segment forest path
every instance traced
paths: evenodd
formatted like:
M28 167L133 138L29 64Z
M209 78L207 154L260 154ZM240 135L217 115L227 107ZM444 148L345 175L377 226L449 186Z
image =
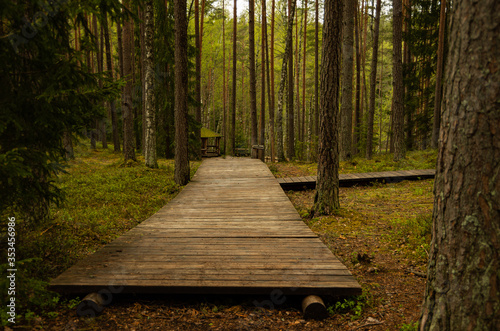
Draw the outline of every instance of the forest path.
M266 165L259 160L247 158L212 158L204 161L190 183L169 203L145 221L93 254L74 265L51 282L51 289L63 293L90 293L105 289L126 293L264 294L273 296L274 290L279 289L281 294L304 295L361 295L361 288L349 271L305 224Z

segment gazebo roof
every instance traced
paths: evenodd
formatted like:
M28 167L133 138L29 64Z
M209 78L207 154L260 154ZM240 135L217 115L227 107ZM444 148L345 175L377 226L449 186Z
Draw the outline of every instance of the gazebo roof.
M222 137L222 135L220 134L203 127L201 129L201 138L209 138Z

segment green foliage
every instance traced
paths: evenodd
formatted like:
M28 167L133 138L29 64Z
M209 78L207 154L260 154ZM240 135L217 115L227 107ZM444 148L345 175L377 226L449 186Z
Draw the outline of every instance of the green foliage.
M173 161L159 159L159 169L147 168L140 156L139 162L131 166L122 166L123 160L121 155L115 154L108 150L89 150L86 142L75 147L76 159L69 162L70 166L65 174L60 174L54 184L66 192L66 201L59 206L51 206L51 219L35 230L27 231L18 234L16 253L19 260L17 285L20 287L15 299L20 303L17 307L20 317L31 319L39 316L55 317L54 313L50 314L61 303L58 295L47 290L48 280L56 276L82 258L98 249L152 215L175 196L181 188L173 181ZM200 162L192 162L191 170L194 174ZM77 301L62 302L70 308L76 305ZM0 287L4 292L6 278L1 278Z
M431 213L426 215L420 215L414 218L402 219L397 219L390 221L391 229L386 238L396 247L396 250L401 250L412 257L425 262L428 258L428 251L429 251L432 229L432 217Z
M50 4L43 2L25 2L13 4L4 1L0 3L0 12L2 24L7 36L0 39L0 84L3 90L0 97L0 178L2 188L0 192L0 210L4 211L8 208L11 213L18 212L23 214L24 226L34 227L47 217L50 203L60 203L64 197L54 182L54 177L63 172L65 152L61 142L64 131L75 132L103 116L102 108L97 106L107 99L116 96L119 91L119 86L110 82L106 77L93 74L82 60L82 55L71 48L71 34L77 21L81 23L83 14L95 10L96 3L55 1ZM121 6L119 2L110 0L105 8L113 17ZM104 88L98 87L98 78L103 78Z
M400 331L417 331L418 329L418 322L412 322L414 323L402 324Z
M364 291L363 295L345 298L342 300L338 301L333 304L327 306L327 310L330 315L339 314L349 314L351 320L356 320L360 318L363 312L363 309L368 305L370 301L368 292Z

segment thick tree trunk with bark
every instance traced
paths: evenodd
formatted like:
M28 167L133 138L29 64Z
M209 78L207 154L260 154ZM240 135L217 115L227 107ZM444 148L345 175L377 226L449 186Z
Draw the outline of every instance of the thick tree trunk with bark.
M404 94L402 62L402 0L393 0L393 110L392 108L393 117L394 160L397 161L405 157L404 128Z
M368 115L367 128L366 155L366 159L371 159L373 151L373 134L374 120L375 108L376 80L378 57L378 51L379 29L380 22L381 0L377 0L376 6L376 10L373 35L373 49L371 65L370 80L370 95Z
M123 40L123 44L122 48L123 52L123 76L126 82L122 99L123 135L123 143L124 161L132 160L136 160L134 148L133 116L132 91L132 82L133 60L132 56L133 46L133 26L131 21L125 21L123 24L122 36ZM128 8L128 0L124 5Z
M156 149L156 119L154 103L154 54L153 41L154 33L153 0L148 0L145 4L145 25L144 48L146 57L144 61L145 91L144 89L145 97L145 118L146 122L145 145L145 163L147 167L154 168L158 168Z
M433 127L432 138L432 148L437 148L438 146L439 130L440 126L441 114L442 78L444 58L445 31L446 27L446 0L441 0L440 18L439 29L438 54L436 76L435 98L434 109Z
M321 84L321 104L318 164L317 180L315 202L312 211L313 215L330 214L339 208L339 174L338 131L339 93L341 50L340 48L341 42L342 16L342 2L333 0L325 0L325 16L323 31L323 42Z
M186 0L174 0L175 49L174 55L175 57L175 147L175 164L174 179L177 185L186 185L190 178L190 169L188 155L188 57L187 52L188 48L187 31Z
M500 2L493 0L478 1L464 0L455 3L450 28L450 51L446 68L446 82L440 133L434 200L433 229L427 285L419 330L497 330L500 323L500 162L500 69L499 64Z
M344 3L343 22L344 26L343 33L343 42L342 87L342 98L341 105L339 145L340 155L340 159L344 161L351 159L352 146L352 84L353 80L354 28L354 18L356 7L356 0L345 0Z
M250 105L251 125L251 144L255 146L258 142L257 124L256 93L256 82L255 59L255 34L254 27L255 23L254 12L254 0L249 0L249 72L250 81L249 84Z
M196 69L195 78L195 99L196 103L195 110L195 119L201 124L201 47L200 38L201 40L200 31L200 22L199 15L200 17L199 8L199 0L194 0L195 6L195 44L197 52L196 56L196 60L195 71ZM195 134L195 138L197 141L201 141L201 131L196 129ZM201 149L197 149L197 158L201 160Z

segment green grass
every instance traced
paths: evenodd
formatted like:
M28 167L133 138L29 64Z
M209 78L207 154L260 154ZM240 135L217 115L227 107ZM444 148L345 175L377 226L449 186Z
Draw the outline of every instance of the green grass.
M113 153L112 149L92 151L82 144L75 148L76 158L70 162L66 174L60 175L56 180L57 185L64 190L66 201L61 207L52 206L50 220L33 230L25 229L18 234L17 246L18 286L18 313L27 320L35 318L37 313L51 317L51 311L59 301L59 297L47 291L48 281L78 261L124 233L152 215L173 198L182 188L174 183L174 160L158 160L159 169L150 169L145 166L143 157L138 156L138 162L127 163L124 167L122 154ZM193 175L201 162L191 162L191 171ZM1 281L0 288L5 287L6 283ZM23 220L19 220L21 228Z

